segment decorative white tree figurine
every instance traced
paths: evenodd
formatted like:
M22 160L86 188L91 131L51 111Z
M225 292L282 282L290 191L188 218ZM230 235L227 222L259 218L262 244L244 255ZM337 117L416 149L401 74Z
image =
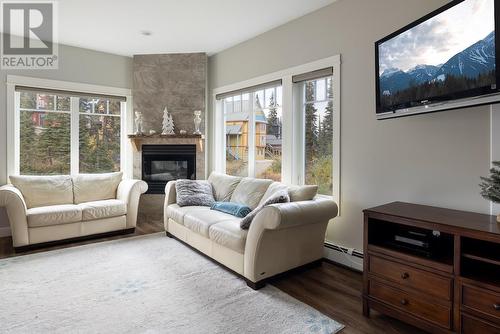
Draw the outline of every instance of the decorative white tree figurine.
M166 106L163 113L162 134L163 135L171 135L175 134L174 129L175 128L173 119L171 114L168 113L167 107Z

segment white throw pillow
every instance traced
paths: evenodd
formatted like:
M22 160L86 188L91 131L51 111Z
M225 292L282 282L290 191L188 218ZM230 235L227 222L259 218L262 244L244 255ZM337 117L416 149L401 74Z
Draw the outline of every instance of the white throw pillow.
M116 173L94 174L81 174L73 176L74 196L74 203L77 204L88 202L112 199L116 199L117 189L123 177L123 172L114 172Z
M232 176L215 172L212 172L209 177L208 180L212 185L214 193L215 201L230 201L232 195L235 189L240 182L242 178L240 177Z
M317 195L318 187L317 185L304 185L302 186L290 186L288 190L291 202L304 201L312 200Z
M290 202L289 194L286 189L284 190L280 190L276 192L262 203L240 221L240 229L249 229L252 222L255 217L262 209L271 204L286 203Z
M270 185L274 181L270 180L244 177L237 186L232 195L230 201L233 202L247 205L249 207L253 210L257 207L260 201Z
M71 176L10 176L10 182L22 193L28 209L36 207L49 206L54 205L73 204L73 186Z
M278 192L283 191L288 191L288 186L285 184L278 182L273 182L268 188L259 203L259 205L262 205L268 199Z

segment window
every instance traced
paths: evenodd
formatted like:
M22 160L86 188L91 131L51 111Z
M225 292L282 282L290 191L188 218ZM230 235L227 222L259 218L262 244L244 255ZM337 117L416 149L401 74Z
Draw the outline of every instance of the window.
M231 175L240 176L248 176L248 166L249 118L252 108L249 98L249 94L245 94L245 96L240 95L228 97L224 99L225 128L226 142L226 146L225 150L226 154L226 173Z
M24 91L19 93L20 135L20 170L22 174L34 175L41 174L70 174L70 125L71 121L70 102L70 98L65 96L61 96Z
M232 93L219 98L224 116L225 136L225 172L230 175L241 176L252 176L280 181L281 177L282 120L282 88L280 84L272 84L267 86Z
M321 60L276 72L242 82L214 89L213 147L212 152L214 158L212 168L217 171L240 176L248 176L271 179L289 184L315 184L319 186L319 193L331 196L340 204L340 56L334 56Z
M79 99L79 172L84 173L95 173L115 171L120 171L120 162L121 104L120 100L111 98L95 98L89 97Z
M19 116L19 173L26 175L38 175L84 173L95 173L119 171L121 164L121 121L125 106L123 97L91 96L85 94L56 91L45 91L33 88L16 87L15 107Z
M256 135L255 146L255 177L270 179L277 181L281 181L282 151L282 86L277 86L256 92L257 102L263 101L263 105L257 105L255 120Z
M326 195L333 195L333 125L334 121L333 116L333 103L332 76L329 76L320 78L311 80L306 80L298 83L302 92L302 105L304 136L303 147L304 155L304 183L319 185L318 193Z

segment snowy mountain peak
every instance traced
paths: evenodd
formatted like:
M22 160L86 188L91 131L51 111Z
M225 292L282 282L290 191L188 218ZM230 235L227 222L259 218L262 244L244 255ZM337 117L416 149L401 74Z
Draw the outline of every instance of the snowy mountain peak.
M429 67L430 67L430 65L420 64L416 66L409 70L409 72L412 72L416 70L420 70L425 69Z
M411 75L414 75L418 77L427 76L431 77L435 75L435 74L439 68L439 67L431 65L427 65L421 64L410 69L407 73Z
M382 77L387 77L399 72L403 72L400 69L396 68L389 68L385 70L384 70L381 76Z
M443 64L435 66L431 65L419 64L405 72L396 68L385 69L380 78L380 85L381 93L390 94L407 89L407 88L427 83L445 82L450 76L457 77L475 78L482 74L489 73L495 69L495 32L493 31L483 39L478 41L467 48L456 54Z
M485 37L483 41L486 43L493 43L495 38L495 31L494 31L489 34L489 35Z

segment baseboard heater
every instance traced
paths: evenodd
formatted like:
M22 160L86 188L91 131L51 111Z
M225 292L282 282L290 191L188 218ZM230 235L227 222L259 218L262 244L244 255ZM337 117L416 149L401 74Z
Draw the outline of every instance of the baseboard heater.
M324 245L324 247L350 255L358 258L363 259L364 257L363 253L359 252L360 251L354 250L352 252L352 254L349 253L349 249L344 247L333 244L334 243L325 242Z

